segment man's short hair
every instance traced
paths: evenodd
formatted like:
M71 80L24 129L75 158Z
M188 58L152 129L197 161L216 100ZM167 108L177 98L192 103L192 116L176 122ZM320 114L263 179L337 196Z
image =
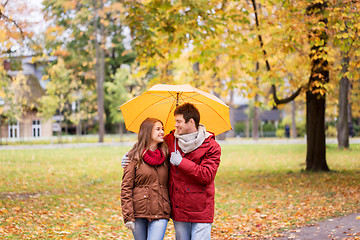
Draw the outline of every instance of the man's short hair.
M194 121L197 129L198 129L200 120L200 115L199 111L193 104L189 103L184 103L184 104L177 106L174 112L174 115L183 115L185 122L187 122L192 118Z

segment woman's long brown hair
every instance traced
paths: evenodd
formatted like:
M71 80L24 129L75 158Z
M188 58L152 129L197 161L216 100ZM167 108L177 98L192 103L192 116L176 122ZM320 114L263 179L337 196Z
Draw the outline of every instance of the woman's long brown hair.
M155 118L148 118L144 120L140 126L140 128L138 136L138 140L131 149L128 154L129 159L137 161L137 166L139 166L143 161L142 155L143 155L144 150L148 148L150 144L152 139L151 138L153 128L156 122L160 122L163 126L163 123L159 120ZM158 146L163 152L166 158L168 157L168 148L166 144L165 139L164 142L159 143Z

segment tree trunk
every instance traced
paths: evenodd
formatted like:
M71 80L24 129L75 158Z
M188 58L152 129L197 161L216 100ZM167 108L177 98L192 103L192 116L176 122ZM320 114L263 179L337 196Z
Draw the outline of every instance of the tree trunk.
M297 138L296 122L296 104L294 99L292 102L292 126L291 137L293 138Z
M338 148L349 148L349 136L348 115L348 107L349 103L348 98L349 84L349 80L347 76L345 76L345 74L348 70L350 59L347 55L342 58L342 69L341 71L343 74L342 78L341 76L339 91L339 111L337 128L338 134L337 133L338 143Z
M259 124L260 122L259 109L256 105L259 97L257 93L255 96L254 103L254 114L252 132L252 136L254 140L258 140L259 136ZM259 70L259 62L257 62L256 65L256 72L260 71ZM258 88L259 84L259 80L257 75L256 81L256 85Z
M353 122L352 119L352 108L351 97L352 85L350 81L349 81L348 98L348 115L349 131L349 138L354 136Z
M61 126L59 131L57 131L57 133L58 143L62 143L62 131Z
M0 114L0 145L2 145L2 119Z
M195 75L193 80L193 84L194 83L196 88L200 87L201 85L200 78L199 74L200 76L200 64L199 62L195 62L192 67Z
M229 95L230 93L230 98L229 105L230 109L229 110L230 121L232 126L234 126L235 122L235 108L233 104L234 98L234 90L228 90L230 91ZM234 127L232 128L234 129L229 131L227 136L230 137L235 137L236 133L235 135Z
M314 94L310 91L307 91L306 96L306 123L307 145L306 170L317 171L328 171L329 169L326 162L326 155L325 132L325 97L319 96L318 94Z
M123 140L123 129L124 131L123 127L123 123L121 122L119 122L118 127L120 142L124 141Z
M245 136L246 138L250 138L250 129L248 128L250 128L249 124L250 126L249 122L249 118L247 118L245 124L246 124L245 127Z
M97 101L98 113L99 135L99 142L103 142L105 133L104 106L104 85L103 87L105 76L104 50L104 27L100 20L97 12L98 8L97 7L96 0L93 1L96 13L94 24L95 30L95 37L96 59L96 66L97 88ZM102 9L103 7L103 0L100 0L100 4L99 8ZM100 39L100 44L99 42Z
M322 39L323 44L313 45L311 48L311 52L310 56L311 60L311 73L306 94L306 123L307 145L306 168L307 171L329 171L329 170L326 160L325 123L325 110L326 96L324 86L329 80L329 75L328 62L326 58L322 58L323 55L327 56L327 53L324 48L327 42L327 34L325 29L314 28L309 35L309 41L314 42L316 38ZM323 16L326 6L326 2L316 3L310 5L307 9L307 15L311 17L318 14L322 14ZM327 25L327 19L323 18L318 21ZM314 26L317 23L313 23Z
M80 139L80 138L82 134L82 126L81 119L76 126L76 134L78 139Z
M259 121L260 123L259 108L255 105L254 106L254 111L253 120L252 133L252 137L254 140L258 140L259 136ZM255 97L255 104L258 101L258 94L256 94Z

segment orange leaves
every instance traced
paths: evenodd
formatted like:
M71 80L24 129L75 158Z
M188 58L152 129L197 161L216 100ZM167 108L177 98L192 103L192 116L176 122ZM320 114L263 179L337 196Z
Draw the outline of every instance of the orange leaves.
M320 173L300 172L305 146L295 145L227 145L222 145L222 162L216 177L215 218L212 229L212 240L235 239L270 239L277 236L284 230L313 223L317 220L350 213L357 210L360 203L359 176L358 171L360 167L358 159L360 147L354 143L352 151L340 151L330 144L328 151L328 163L338 172ZM9 184L0 185L5 193L0 193L0 236L9 239L132 239L131 232L124 227L120 200L121 170L119 164L120 158L128 147L103 147L97 148L45 150L45 151L35 150L4 152L0 155L1 166L0 170L1 176L7 176ZM175 239L174 225L169 221L165 239L170 240ZM103 178L103 183L87 184L92 179ZM25 184L28 188L28 193L21 193L21 188ZM42 193L41 189L50 189ZM356 221L360 221L359 215Z
M111 5L107 6L104 7L104 12L107 13L113 13L115 12L119 14L114 14L114 17L121 18L123 14L124 14L126 10L123 4L119 2L113 2Z
M59 47L52 52L53 55L56 56L65 58L66 57L70 55L70 52L68 50L64 49L59 46Z
M0 5L0 19L1 17L0 26L0 53L2 54L8 51L11 47L15 46L18 47L24 45L25 39L32 37L33 33L29 30L34 23L25 20L22 16L28 13L32 9L28 6L30 5L24 1L6 1L6 5L4 1Z
M62 5L64 9L64 13L65 12L69 10L74 10L76 6L77 2L76 0L67 0L63 2Z

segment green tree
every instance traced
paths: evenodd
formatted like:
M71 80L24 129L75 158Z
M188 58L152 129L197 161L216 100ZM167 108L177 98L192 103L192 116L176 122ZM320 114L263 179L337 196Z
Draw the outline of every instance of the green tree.
M119 128L118 129L121 137L123 129L124 120L122 114L117 108L122 104L129 100L131 98L130 89L134 84L134 80L130 79L130 72L129 68L125 67L119 67L115 75L112 76L114 80L105 83L105 91L106 95L105 96L106 104L110 106L110 112L109 117L112 124L118 124Z
M334 76L335 81L339 87L336 95L338 99L338 122L337 126L338 148L349 148L349 125L352 125L351 120L350 108L350 87L359 77L358 68L359 60L358 55L359 57L360 37L359 25L360 15L358 9L360 5L359 1L345 1L331 0L329 6L329 22L331 25L330 31L331 35L331 40L334 46L333 54ZM336 58L341 59L341 61L336 59Z
M49 119L54 116L58 112L63 116L65 120L70 120L71 112L71 103L77 101L77 97L74 92L79 89L79 84L73 76L73 73L71 69L67 69L63 59L59 58L56 64L52 66L48 69L48 76L51 80L46 85L46 94L40 100L41 105L39 110L42 117Z
M45 7L44 11L49 20L53 21L54 25L49 28L47 32L47 41L46 48L54 55L63 58L68 69L73 71L73 77L77 78L80 82L79 86L85 86L86 91L81 91L81 96L85 98L79 101L81 111L89 111L89 116L92 112L96 111L98 115L99 127L99 142L104 141L105 125L105 114L110 110L106 110L104 104L104 83L111 80L111 74L115 74L118 67L123 63L131 63L135 56L131 51L126 51L124 47L122 31L124 27L123 20L123 5L115 1L87 1L85 0L75 1L52 0L44 2Z

